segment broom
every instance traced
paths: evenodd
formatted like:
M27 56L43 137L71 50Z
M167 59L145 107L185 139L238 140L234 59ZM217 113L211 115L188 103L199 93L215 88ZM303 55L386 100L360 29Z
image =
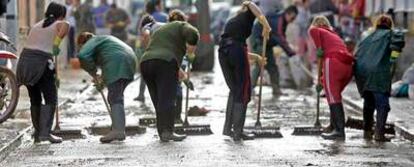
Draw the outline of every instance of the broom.
M188 116L189 110L188 111L189 98L190 86L187 86L186 89L185 109L185 118L184 123L180 126L176 126L175 129L176 132L179 133L190 135L208 135L213 134L213 133L210 127L210 124L200 124L198 125L194 124L190 124L188 120ZM187 65L186 71L187 73L187 81L190 81L190 76L191 66L189 62Z
M53 131L52 130L52 134L59 136L65 139L71 139L78 138L82 138L83 136L80 129L72 128L68 128L62 129L60 126L59 107L58 96L58 89L56 92L57 101L56 104L58 104L58 106L55 107L55 127ZM56 55L55 57L54 63L55 69L55 76L57 81L56 84L57 90L60 86L60 80L58 70L58 60Z
M364 122L363 118L357 117L348 116L345 126L346 127L352 128L355 129L364 130ZM390 134L395 135L395 125L392 123L386 123L385 128L385 132L386 134ZM397 66L396 63L392 63L391 66L391 80L394 76L396 71ZM376 123L376 121L374 121L373 124L374 126Z
M245 127L244 130L249 133L254 133L255 137L262 138L280 138L284 136L280 133L280 129L279 127L265 126L267 127L262 126L261 122L260 121L261 110L262 92L263 74L264 66L261 66L260 69L259 91L258 104L257 113L257 117L256 121L255 126L251 127ZM267 39L266 38L263 38L262 55L263 59L266 55L266 53Z
M320 135L323 131L321 124L319 120L320 106L320 89L317 88L317 94L316 101L317 99L316 106L316 118L315 122L313 126L306 125L302 126L298 126L294 128L294 131L292 135ZM320 58L318 58L318 62L317 67L318 71L317 80L317 87L319 87L321 85L320 81L322 69L322 59ZM302 65L301 64L301 68L303 68L308 75L309 73L311 77L312 76L310 72Z

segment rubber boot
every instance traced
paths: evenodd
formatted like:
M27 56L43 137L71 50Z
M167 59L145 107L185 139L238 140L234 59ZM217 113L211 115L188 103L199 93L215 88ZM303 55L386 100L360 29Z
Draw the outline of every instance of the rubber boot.
M364 130L363 135L364 139L368 139L368 140L372 139L374 134L373 130L373 126L374 118L373 120L374 110L375 110L374 106L368 106L368 104L364 104L363 111L363 132ZM372 105L374 105L373 103Z
M392 140L389 138L385 137L385 127L388 115L388 111L390 110L382 109L377 109L377 113L376 117L377 121L376 121L375 138L374 136L375 141L382 142L389 142Z
M283 94L279 86L279 84L272 84L272 88L273 92L272 90L272 95L276 97L279 96L283 95Z
M174 122L178 124L182 124L183 122L182 117L181 119L182 107L182 103L183 97L181 96L177 96L175 107L174 111L176 112L174 114L175 120Z
M63 141L61 137L58 137L51 134L51 130L53 123L54 115L56 106L54 105L44 105L41 109L40 113L39 124L39 140L40 142L44 141L48 141L51 143L60 143Z
M164 130L161 134L160 136L160 140L163 142L167 142L171 140L174 141L183 141L188 136L184 135L180 135L172 132L173 131L168 130Z
M232 119L233 103L233 97L232 93L229 93L229 95L227 103L226 112L226 116L223 129L223 135L230 136L234 135L233 134L232 129Z
M109 133L99 139L103 143L109 143L116 140L121 141L125 140L126 135L125 134L125 118L124 105L122 104L115 104L111 105L111 112L110 114L112 122L112 129Z
M333 114L335 129L330 133L322 133L321 137L327 140L344 140L345 138L345 133L344 129L345 125L345 119L343 107L341 102L337 104L333 104L329 105L330 109L330 113L331 111Z
M38 143L40 142L39 137L40 128L39 121L40 114L41 110L41 106L31 106L30 108L31 114L31 118L34 129L33 137L34 139L34 143Z
M252 140L253 138L252 136L245 133L243 133L244 124L245 118L246 107L241 103L234 103L233 111L232 113L233 131L233 140L236 141L240 141L241 139L248 140Z

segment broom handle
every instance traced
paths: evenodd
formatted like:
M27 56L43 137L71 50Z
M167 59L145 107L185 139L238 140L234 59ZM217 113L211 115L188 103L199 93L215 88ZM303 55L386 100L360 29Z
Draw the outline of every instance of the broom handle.
M101 95L107 109L109 113L111 113L111 109L107 100L103 92L103 90L98 90Z
M264 66L261 66L260 64L260 69L259 74L260 72L259 87L258 107L256 125L257 127L261 127L260 117L261 111L262 92L263 75ZM266 54L267 39L265 38L263 38L262 55L262 56L260 57L265 58Z
M97 89L100 94L102 98L109 113L111 113L111 109L107 100L103 91L104 90L101 90ZM98 81L97 77L95 76L93 77L95 81Z
M58 90L60 86L60 79L58 73L59 75L58 70L58 59L56 55L54 60L55 70L55 77L57 78L55 78L57 82L54 84L59 83L59 85L56 85L57 89L56 94L56 102L57 106L55 108L55 122L56 122L55 126L55 130L60 130L59 114L59 110L58 107L59 109L58 96Z
M315 127L320 127L321 125L319 120L320 108L320 91L317 90L317 99L316 114ZM317 77L317 86L319 86L321 84L320 79L321 79L322 67L322 58L318 58L317 63L317 68L318 72Z
M189 97L189 90L190 92L188 85L186 88L186 92L185 107L185 119L183 124L186 126L190 125L189 124L188 119L188 113ZM190 80L190 76L191 66L189 63L186 70L187 72L187 79Z

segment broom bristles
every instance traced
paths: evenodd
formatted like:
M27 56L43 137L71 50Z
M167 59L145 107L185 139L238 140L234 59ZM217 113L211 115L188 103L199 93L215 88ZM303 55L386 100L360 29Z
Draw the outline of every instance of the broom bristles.
M314 127L314 126L312 127L295 127L294 129L294 133L293 131L292 135L320 135L323 131L323 129L318 127Z
M192 125L188 126L183 126L177 127L175 128L176 132L183 134L192 135L209 135L213 134L212 129L211 131L210 125Z

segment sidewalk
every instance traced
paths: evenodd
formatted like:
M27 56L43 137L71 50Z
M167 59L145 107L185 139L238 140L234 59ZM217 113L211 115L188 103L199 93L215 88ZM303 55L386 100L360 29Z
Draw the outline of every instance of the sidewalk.
M390 100L391 110L389 113L388 122L394 124L396 129L395 129L398 134L411 141L414 141L414 102L407 98L396 98L392 97ZM343 93L343 98L344 102L350 105L362 114L363 101L358 92L355 83L351 82L347 87Z
M22 86L20 88L20 95L18 105L14 114L14 119L10 118L6 121L0 124L0 161L7 155L9 151L13 150L13 147L20 145L22 134L31 129L30 110L30 103L26 87ZM80 90L84 88L91 79L90 78L87 73L82 70L60 69L60 83L61 87L59 90L59 103L61 103L76 96ZM87 81L86 83L83 81Z

